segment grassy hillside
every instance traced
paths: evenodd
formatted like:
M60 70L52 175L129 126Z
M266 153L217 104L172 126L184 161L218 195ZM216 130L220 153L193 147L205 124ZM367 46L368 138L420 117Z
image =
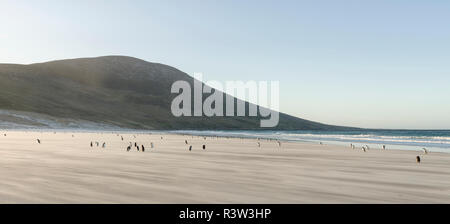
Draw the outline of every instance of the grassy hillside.
M198 117L174 117L170 110L171 101L176 95L170 93L170 87L174 81L183 80L193 83L193 79L186 74L170 66L155 63L151 63L135 58L119 56L109 56L105 57L76 59L49 62L45 63L26 65L0 64L0 109L37 113L54 117L90 121L127 128L148 129L259 129L259 117ZM347 128L326 125L297 118L284 114L280 114L280 125L273 129L298 130L326 130L345 129Z

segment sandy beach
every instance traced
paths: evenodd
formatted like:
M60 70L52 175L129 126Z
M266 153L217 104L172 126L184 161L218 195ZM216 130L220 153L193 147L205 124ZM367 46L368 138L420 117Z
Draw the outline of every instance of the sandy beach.
M450 154L433 152L423 156L423 152L371 149L366 152L348 147L292 142L282 142L281 148L276 141L261 140L259 148L257 139L218 138L167 134L91 133L3 131L0 135L0 203L450 203ZM145 145L146 152L138 152L134 146L135 141L140 146ZM416 155L422 156L422 163L416 163ZM130 142L134 143L131 151L125 150ZM206 144L206 150L201 149ZM192 151L188 150L192 144Z

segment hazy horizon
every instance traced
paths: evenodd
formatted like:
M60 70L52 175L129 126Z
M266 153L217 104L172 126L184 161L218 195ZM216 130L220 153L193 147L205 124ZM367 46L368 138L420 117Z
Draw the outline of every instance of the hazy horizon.
M20 1L0 0L0 23L4 32L0 33L0 63L30 64L65 59L117 55L129 56L172 66L191 75L195 72L202 72L206 80L280 80L281 112L302 118L328 124L369 128L398 129L450 129L450 90L447 86L450 82L450 32L448 28L450 3L438 1L427 2L407 1L379 1L367 2L347 1L339 3L331 1L285 1L277 3L271 1L225 2L185 1L134 1L132 5L125 1Z

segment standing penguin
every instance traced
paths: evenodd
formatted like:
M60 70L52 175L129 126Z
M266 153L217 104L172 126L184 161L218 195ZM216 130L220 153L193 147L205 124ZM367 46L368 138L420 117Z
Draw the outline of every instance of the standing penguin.
M38 144L42 144L41 143L40 139L37 139Z
M421 163L421 157L419 156L416 157L416 162L419 163Z
M203 150L206 150L206 145L203 145L202 149L203 147Z
M192 151L192 146L190 146L189 149L189 151Z
M141 147L143 153L144 151L145 153L145 148L143 144Z

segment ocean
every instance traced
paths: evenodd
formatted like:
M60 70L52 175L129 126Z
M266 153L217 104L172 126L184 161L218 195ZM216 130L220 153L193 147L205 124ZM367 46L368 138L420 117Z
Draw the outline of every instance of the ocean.
M326 144L343 145L348 145L353 144L359 147L368 145L373 149L380 149L385 144L388 149L411 150L421 151L424 147L430 151L450 153L450 130L372 130L350 131L192 131L188 131L172 131L176 133L209 136L224 136L233 137L256 138L261 138L276 139L288 141L313 142Z

